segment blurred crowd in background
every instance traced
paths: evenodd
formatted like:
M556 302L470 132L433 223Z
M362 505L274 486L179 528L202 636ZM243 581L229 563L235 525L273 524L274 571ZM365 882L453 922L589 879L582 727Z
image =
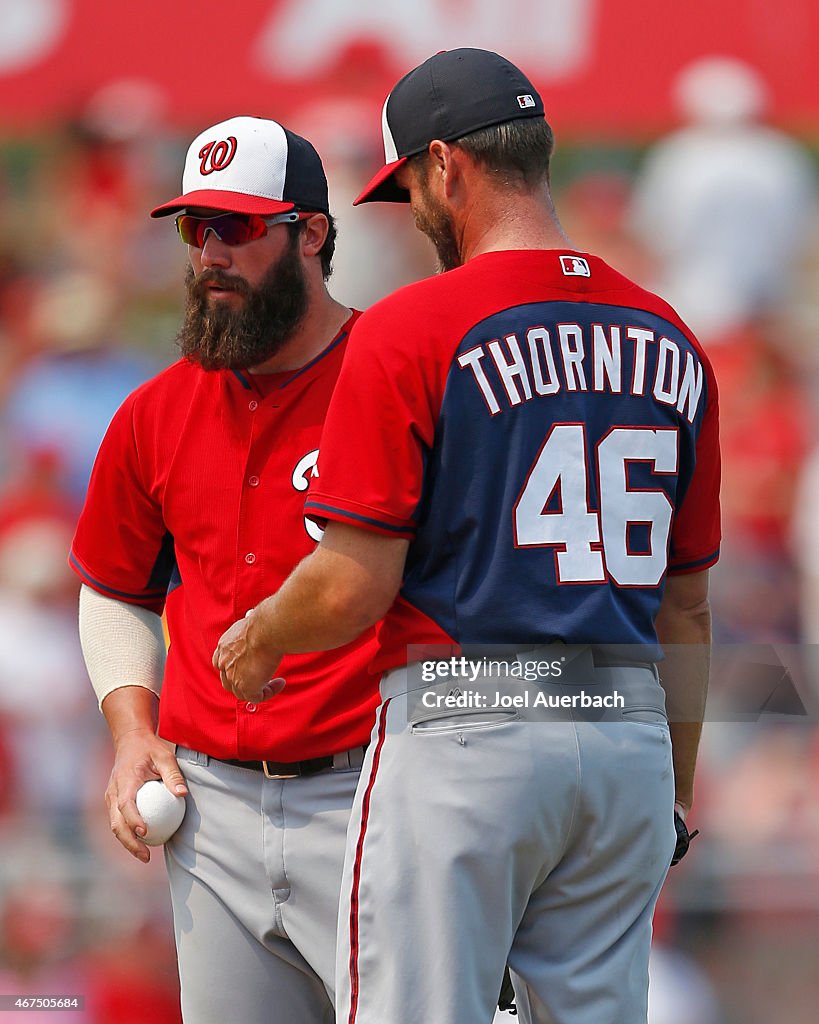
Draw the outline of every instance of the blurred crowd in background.
M98 1024L178 1022L175 963L161 849L147 868L133 860L110 835L103 797L112 758L108 736L84 671L76 630L77 581L66 566L67 552L97 446L116 407L134 387L176 358L174 339L181 312L186 252L170 223L149 220L148 210L177 190L185 147L203 125L175 135L157 121L149 96L114 87L103 90L59 137L0 141L0 993L84 993L87 1009L70 1017ZM799 686L812 690L810 644L819 643L819 432L819 226L815 138L796 140L767 125L765 84L751 68L716 58L686 69L676 84L681 128L645 149L574 143L555 156L554 187L560 217L576 248L599 254L623 272L669 299L704 342L720 382L724 483L724 556L712 573L715 638L721 644L784 645L807 667ZM703 831L687 860L672 872L658 913L650 1024L813 1023L819 1003L819 733L815 717L762 718L757 723L711 722L706 727L693 823ZM363 308L396 287L434 271L434 255L403 207L350 207L350 201L380 161L378 129L332 107L292 127L314 140L325 162L340 233L331 290L342 302Z

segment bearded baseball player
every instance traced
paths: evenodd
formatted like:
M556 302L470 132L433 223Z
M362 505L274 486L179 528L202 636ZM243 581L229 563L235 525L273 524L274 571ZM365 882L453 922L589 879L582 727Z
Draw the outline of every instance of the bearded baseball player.
M357 201L409 202L417 226L433 240L444 273L388 296L357 321L325 426L318 475L311 484L306 511L327 526L323 541L278 591L224 635L213 658L226 687L241 699L280 700L268 680L287 676L283 653L328 648L347 642L379 615L377 666L382 696L353 811L342 889L336 1019L345 1024L489 1024L506 960L512 968L523 1019L552 1024L636 1024L645 1022L652 912L693 798L693 777L707 683L710 640L707 575L719 549L717 392L711 368L695 338L668 305L568 241L556 217L548 189L552 137L540 95L519 68L489 50L461 49L435 55L401 79L382 111L386 163ZM556 676L572 709L579 694L606 710L532 718L504 692L468 694L469 653L501 650L498 667L536 680L534 701L550 695ZM443 693L422 684L444 669ZM462 656L430 661L433 651Z
M181 195L153 210L153 217L175 216L179 236L188 248L187 300L178 361L132 394L118 411L101 446L70 558L81 580L80 628L88 669L115 744L115 763L106 795L112 829L123 846L142 862L150 858L134 796L143 781L158 778L188 802L183 825L166 845L185 1024L324 1024L332 1020L338 897L350 808L378 700L377 680L366 671L374 642L363 621L349 643L331 652L286 658L287 688L276 705L237 699L223 689L210 657L220 634L279 584L314 547L322 532L303 515L304 497L316 462L321 428L355 316L326 291L335 237L322 162L309 142L271 120L238 116L206 130L188 148ZM170 638L167 664L160 616L164 609Z

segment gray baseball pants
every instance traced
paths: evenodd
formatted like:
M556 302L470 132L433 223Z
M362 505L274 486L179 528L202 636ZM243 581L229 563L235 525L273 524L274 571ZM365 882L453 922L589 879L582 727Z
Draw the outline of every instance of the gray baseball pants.
M521 1020L544 1024L640 1024L646 1022L649 954L653 910L674 850L672 758L662 690L653 667L593 667L589 682L622 693L626 706L600 720L524 721L519 712L418 711L417 694L408 695L407 670L394 670L381 680L382 699L353 809L341 892L336 1017L339 1024L491 1024L504 966L508 960L518 987Z
M170 879L184 1024L332 1024L338 902L348 821L360 768L330 769L311 776L273 781L260 772L229 765L179 746L176 754L189 788L186 815L179 830L165 846L166 864Z

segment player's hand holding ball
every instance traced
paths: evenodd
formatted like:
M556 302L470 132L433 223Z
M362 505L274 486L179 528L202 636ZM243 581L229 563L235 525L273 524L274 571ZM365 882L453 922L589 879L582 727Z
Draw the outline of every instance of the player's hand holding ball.
M142 785L136 795L136 805L147 829L146 835L140 837L145 844L151 846L161 846L177 831L185 815L186 805L184 796L177 796L170 792L161 780L150 780Z

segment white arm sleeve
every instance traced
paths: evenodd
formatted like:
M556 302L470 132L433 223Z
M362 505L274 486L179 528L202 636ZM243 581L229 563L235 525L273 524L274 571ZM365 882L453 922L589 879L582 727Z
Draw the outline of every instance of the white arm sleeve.
M165 666L166 646L160 617L147 609L103 596L85 585L80 588L79 611L79 634L87 671L100 705L109 693L120 687L135 685L144 687L159 695Z

